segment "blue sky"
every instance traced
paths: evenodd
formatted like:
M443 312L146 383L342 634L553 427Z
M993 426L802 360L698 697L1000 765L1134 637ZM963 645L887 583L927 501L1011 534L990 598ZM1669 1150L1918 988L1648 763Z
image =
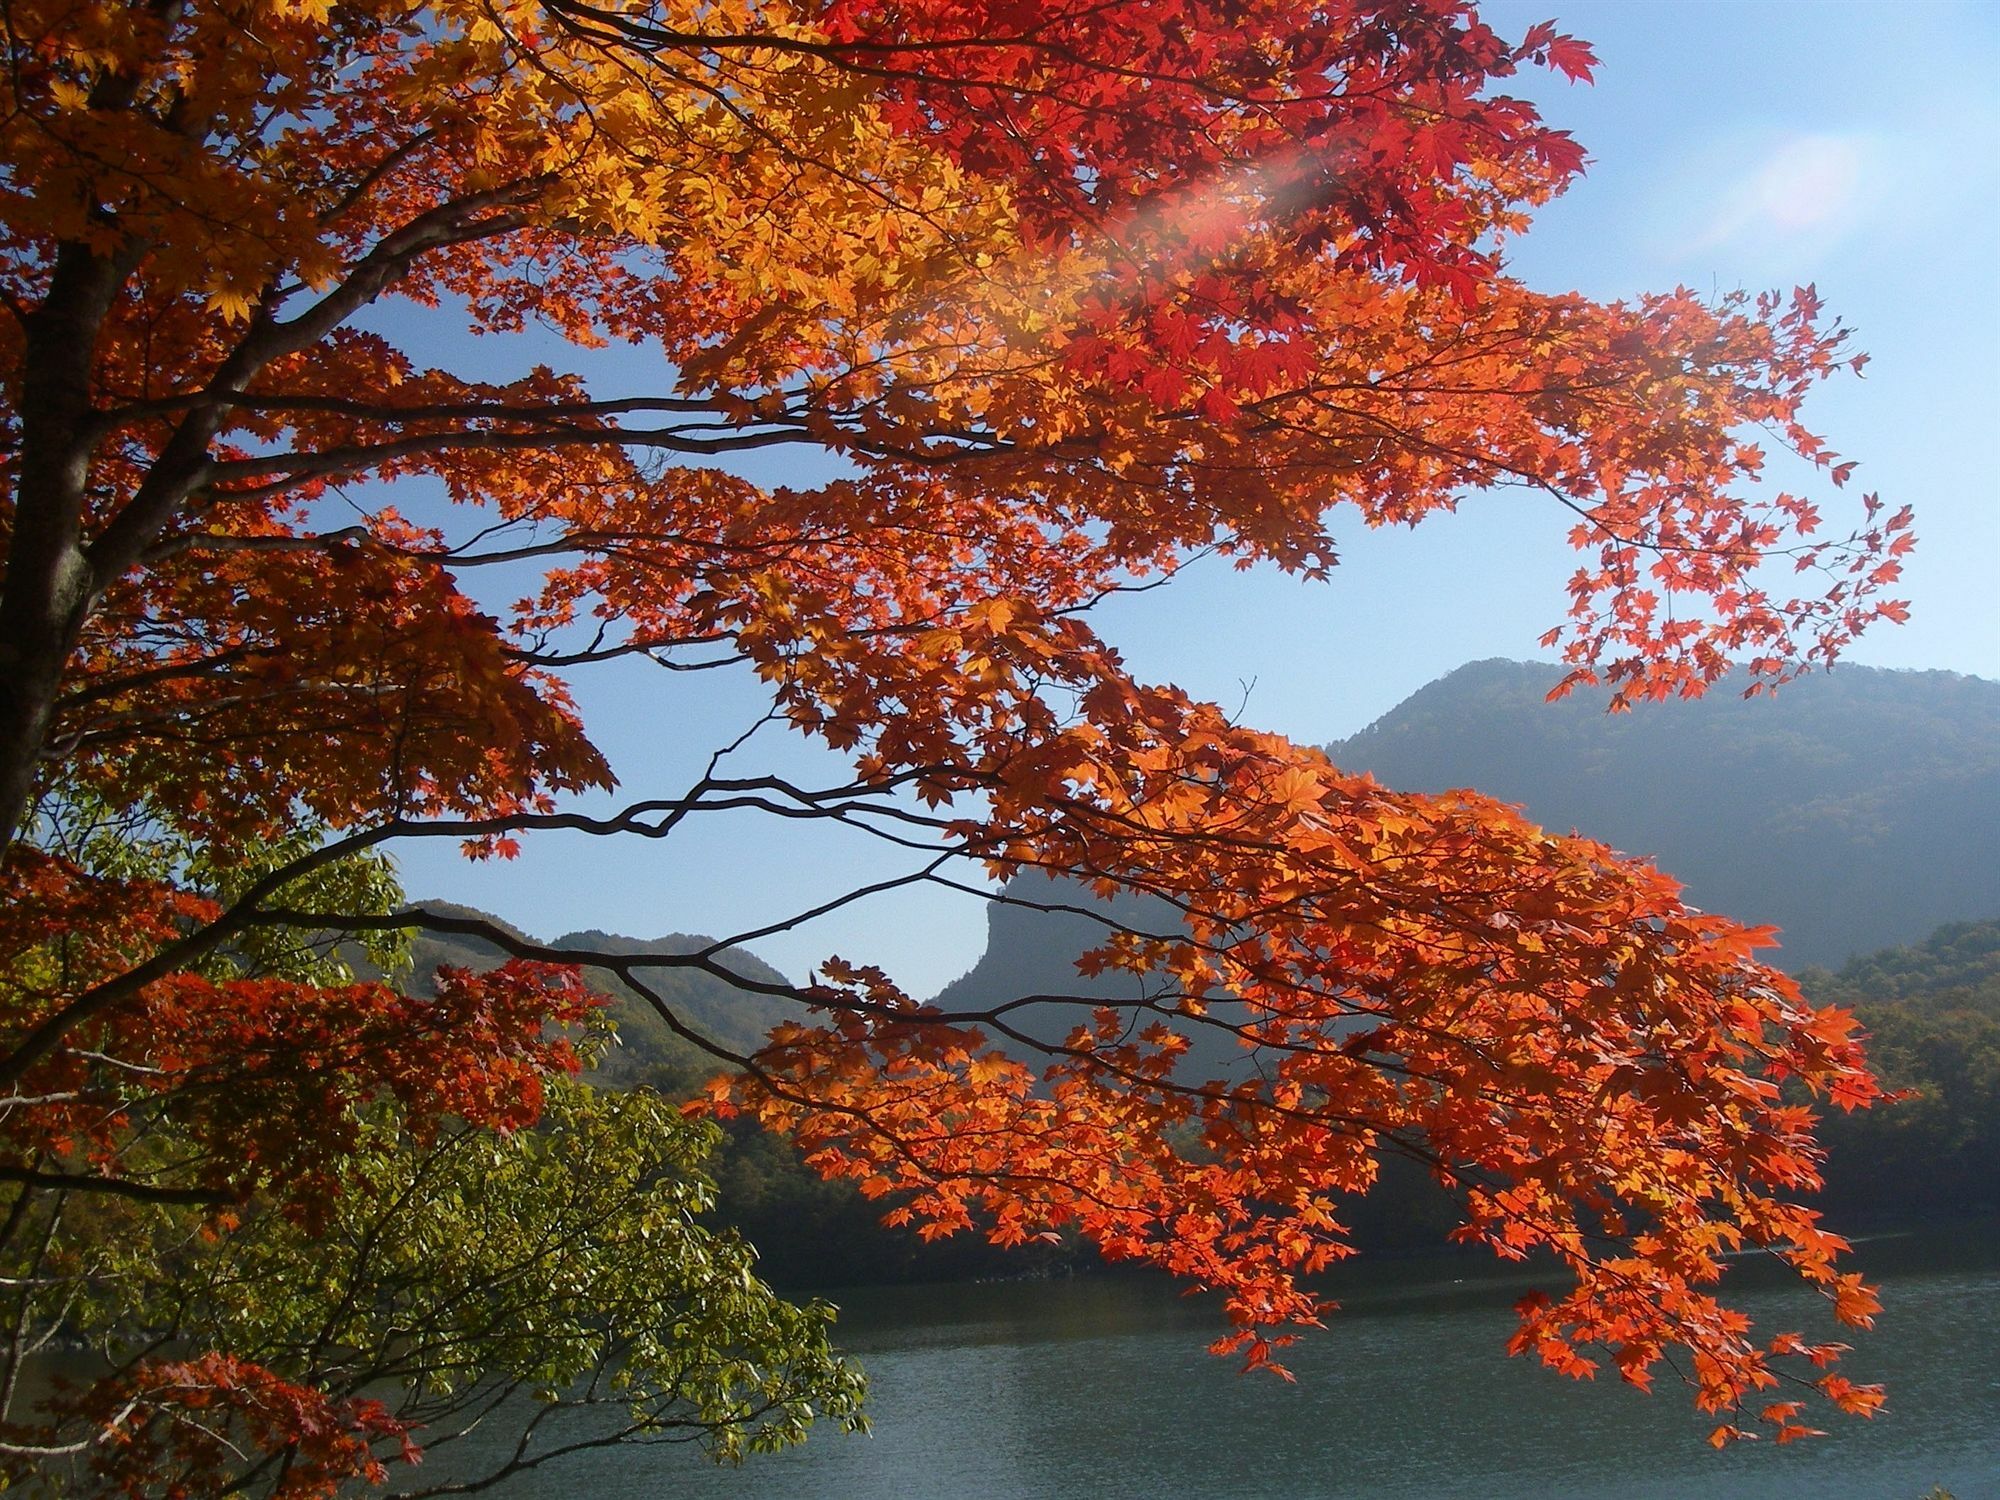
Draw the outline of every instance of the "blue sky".
M1859 663L2000 675L2000 285L2000 11L1987 3L1576 0L1509 0L1483 9L1505 35L1550 16L1596 45L1603 66L1593 87L1537 76L1515 82L1591 152L1590 173L1513 249L1512 269L1536 286L1612 298L1685 284L1702 291L1814 284L1872 357L1864 378L1835 381L1808 411L1836 450L1861 464L1847 496L1869 489L1917 509L1920 544L1905 573L1912 621L1871 635L1850 656ZM1329 584L1305 585L1271 573L1199 565L1167 588L1113 602L1097 622L1140 672L1243 709L1246 721L1317 743L1351 734L1433 678L1472 658L1537 656L1536 639L1563 611L1562 583L1574 565L1563 516L1521 494L1471 496L1459 514L1385 535L1334 519L1344 561ZM670 931L741 932L833 893L850 868L872 879L889 869L871 849L736 821L638 849L562 837L532 843L515 863L468 866L437 847L402 856L409 891L481 905L542 936L586 926L650 937ZM590 728L633 796L670 790L760 708L754 683L627 668L578 684ZM830 954L883 965L913 993L928 994L970 965L985 942L981 903L939 892L909 892L752 946L796 978ZM835 764L782 733L760 737L754 763L836 775Z
M2000 677L2000 482L1992 445L2000 435L2000 6L1984 4L1738 3L1512 0L1484 12L1507 35L1550 16L1596 45L1603 64L1591 87L1534 74L1517 83L1592 153L1590 172L1512 251L1512 268L1532 284L1610 299L1685 284L1701 291L1814 284L1872 357L1864 378L1835 380L1817 393L1808 414L1843 455L1861 462L1852 485L1917 507L1921 545L1905 575L1912 622L1868 637L1850 659L1882 666L1946 668ZM1388 535L1334 522L1345 560L1330 586L1308 589L1271 576L1230 577L1224 568L1132 603L1127 638L1141 667L1231 703L1254 670L1249 719L1320 743L1352 733L1433 677L1470 658L1537 655L1536 637L1557 620L1573 556L1547 503L1510 493L1471 498L1459 514Z

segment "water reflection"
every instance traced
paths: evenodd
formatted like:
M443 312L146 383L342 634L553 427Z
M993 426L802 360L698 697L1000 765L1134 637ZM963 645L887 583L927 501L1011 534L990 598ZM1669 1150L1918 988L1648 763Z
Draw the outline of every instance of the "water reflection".
M497 1490L508 1500L685 1496L700 1500L1032 1500L1065 1494L1119 1500L1195 1494L1220 1500L1334 1500L1475 1494L1499 1500L1677 1500L1695 1491L1740 1500L1916 1500L1941 1482L1966 1500L2000 1493L2000 1224L1980 1223L1942 1234L1885 1239L1862 1246L1862 1266L1887 1282L1886 1312L1847 1363L1853 1378L1889 1382L1893 1404L1871 1423L1829 1417L1832 1436L1781 1450L1747 1444L1716 1455L1701 1440L1708 1428L1662 1373L1658 1396L1646 1400L1608 1378L1582 1387L1503 1354L1513 1302L1533 1277L1493 1274L1483 1262L1419 1262L1355 1268L1335 1289L1345 1307L1329 1329L1291 1352L1298 1384L1238 1374L1203 1351L1218 1328L1213 1311L1153 1282L1108 1277L1053 1283L856 1291L843 1298L842 1344L860 1358L873 1380L873 1438L819 1434L802 1450L718 1470L682 1452L609 1453ZM1762 1323L1826 1333L1831 1325L1782 1278L1746 1266L1736 1297Z

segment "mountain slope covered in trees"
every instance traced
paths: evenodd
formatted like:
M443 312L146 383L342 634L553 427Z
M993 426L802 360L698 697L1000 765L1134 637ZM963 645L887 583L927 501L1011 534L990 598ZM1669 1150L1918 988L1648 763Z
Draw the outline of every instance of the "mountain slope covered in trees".
M718 1070L717 1063L694 1044L674 1033L651 1007L609 970L590 970L586 982L608 997L618 1043L598 1065L599 1081L620 1085L643 1082L669 1093L685 1093ZM639 971L644 982L667 1001L681 1021L715 1041L740 1052L755 1048L786 1008L782 1002L737 990L720 978L690 968L656 967ZM439 964L484 971L506 957L497 945L479 936L417 933L412 947L410 984L415 993L430 994ZM690 953L710 946L709 938L677 933L645 941L593 929L565 934L554 940L553 947L626 955L643 952ZM786 983L783 975L743 949L729 948L716 955L721 966L753 982ZM429 900L418 903L432 912L480 919L517 936L526 936L501 918L448 901Z
M1829 1113L1818 1134L1829 1156L1823 1204L1830 1216L1849 1224L1909 1222L2000 1209L2000 993L2000 920L1947 924L1921 943L1856 958L1834 973L1811 969L1801 979L1813 1001L1852 1008L1870 1033L1869 1061L1885 1084L1904 1097L1862 1113Z

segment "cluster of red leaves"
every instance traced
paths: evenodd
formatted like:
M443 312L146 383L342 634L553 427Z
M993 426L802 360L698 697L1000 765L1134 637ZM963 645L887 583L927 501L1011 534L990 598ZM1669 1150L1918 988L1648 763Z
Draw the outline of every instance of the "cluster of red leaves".
M1770 292L1755 299L1754 317L1721 320L1687 292L1649 301L1648 314L1670 338L1701 342L1715 367L1732 371L1736 385L1729 395L1671 378L1659 389L1697 447L1694 463L1620 445L1593 456L1600 499L1572 534L1572 544L1595 559L1571 579L1572 619L1565 656L1578 665L1564 684L1610 682L1615 709L1638 697L1690 696L1712 682L1736 659L1745 659L1754 678L1751 694L1810 665L1828 666L1873 621L1906 619L1907 606L1881 594L1901 576L1900 560L1916 545L1908 506L1885 518L1877 496L1864 497L1864 522L1845 538L1807 541L1822 523L1816 505L1788 492L1719 505L1703 475L1728 472L1739 484L1756 480L1765 455L1736 436L1745 423L1768 427L1842 487L1857 465L1841 461L1799 419L1799 403L1812 386L1844 365L1858 372L1867 357L1846 352L1844 329L1822 329L1822 304L1811 286L1796 288L1788 302ZM1812 591L1775 597L1756 570L1773 556L1789 556L1793 574L1816 573ZM1748 296L1733 293L1723 305L1731 311L1749 306ZM1709 602L1707 612L1673 607L1691 598ZM1566 639L1560 628L1543 636L1544 646Z
M1264 198L1283 215L1285 231L1309 249L1336 244L1343 268L1391 270L1420 285L1441 285L1466 296L1492 272L1493 260L1471 249L1467 225L1491 217L1490 181L1520 164L1550 192L1582 167L1582 150L1517 99L1490 96L1490 85L1532 59L1587 77L1589 49L1542 26L1511 46L1454 0L1346 0L1305 10L1285 0L1243 0L1224 15L1191 0L1029 4L1016 0L841 0L821 20L839 58L882 77L885 117L898 129L944 149L972 173L1016 184L1032 244L1063 244L1080 228L1101 233L1105 215L1140 203L1201 240L1200 216L1178 211L1217 175L1249 166L1268 176ZM1239 224L1206 225L1210 248L1226 251Z
M383 550L399 540L394 522L384 522L370 548L347 544L300 552L235 551L200 558L198 566L152 568L115 592L92 622L76 661L78 688L63 706L77 718L71 773L106 796L171 807L178 827L196 837L245 839L279 832L301 804L325 826L346 827L364 809L416 816L547 808L552 792L608 784L609 770L586 740L558 680L514 663L492 618L476 609L437 568ZM243 516L239 542L288 535L280 522Z
M139 1500L202 1500L243 1466L245 1442L252 1452L285 1455L266 1492L275 1500L331 1500L347 1482L383 1483L388 1474L375 1449L382 1441L403 1441L405 1461L419 1461L403 1427L380 1401L364 1398L333 1400L317 1389L288 1382L257 1365L216 1352L179 1360L149 1360L77 1394L59 1393L53 1405L68 1414L88 1420L101 1434L89 1465L104 1494Z
M271 1192L304 1224L318 1223L341 1184L343 1163L370 1104L393 1100L407 1129L421 1138L449 1117L509 1132L532 1124L540 1114L543 1079L550 1070L576 1072L579 1058L563 1029L585 1022L597 1002L572 969L516 962L485 973L440 969L435 999L416 999L380 982L325 986L278 979L218 978L175 966L138 984L132 977L214 907L154 883L97 879L35 851L16 849L3 870L9 913L0 976L16 999L6 1020L10 1093L0 1100L0 1164L15 1170L121 1181L211 1194L219 1203ZM127 1159L141 1123L172 1122L173 1156L136 1165ZM72 1023L44 1046L36 1040L44 1024L65 1015Z

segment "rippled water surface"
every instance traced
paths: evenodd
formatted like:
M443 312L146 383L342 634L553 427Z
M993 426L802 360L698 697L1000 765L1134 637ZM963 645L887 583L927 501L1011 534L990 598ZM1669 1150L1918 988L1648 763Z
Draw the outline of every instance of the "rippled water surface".
M1882 1239L1861 1246L1861 1265L1884 1282L1885 1312L1845 1364L1853 1378L1889 1382L1891 1406L1871 1423L1825 1414L1831 1436L1781 1449L1759 1442L1715 1453L1702 1440L1708 1429L1664 1370L1651 1399L1607 1379L1580 1385L1503 1354L1513 1303L1531 1280L1482 1274L1479 1265L1431 1261L1368 1267L1337 1288L1346 1306L1329 1329L1291 1352L1297 1383L1245 1376L1203 1352L1217 1328L1212 1311L1157 1284L1107 1277L1052 1283L857 1291L842 1297L841 1341L872 1379L872 1437L818 1432L803 1449L721 1469L676 1449L599 1453L490 1491L509 1500L626 1500L662 1496L712 1500L1036 1500L1057 1496L1317 1500L1477 1496L1500 1500L1683 1500L1916 1500L1941 1483L1963 1500L2000 1498L2000 1224L1975 1223L1949 1233ZM1824 1330L1812 1298L1770 1276L1748 1272L1735 1296L1764 1325Z

